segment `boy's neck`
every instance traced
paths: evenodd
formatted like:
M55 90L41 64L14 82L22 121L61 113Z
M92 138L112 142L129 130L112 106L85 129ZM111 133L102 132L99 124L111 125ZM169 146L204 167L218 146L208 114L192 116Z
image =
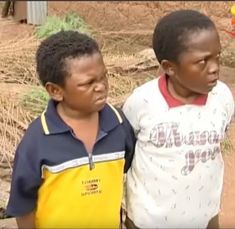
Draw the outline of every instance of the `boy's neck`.
M70 109L64 109L64 108L60 102L58 105L57 103L57 111L62 120L73 130L73 135L81 141L82 141L87 152L88 153L92 153L94 145L95 144L99 129L99 114L98 112L94 112L89 114L82 114L79 112L74 111Z
M56 109L59 115L62 119L74 121L88 121L94 117L94 116L98 115L98 112L94 112L90 113L80 112L76 110L73 110L65 106L64 107L62 103L58 103L56 107Z
M172 97L173 97L182 102L186 104L191 104L194 100L200 96L201 96L201 94L190 91L176 81L170 77L166 75L167 88Z

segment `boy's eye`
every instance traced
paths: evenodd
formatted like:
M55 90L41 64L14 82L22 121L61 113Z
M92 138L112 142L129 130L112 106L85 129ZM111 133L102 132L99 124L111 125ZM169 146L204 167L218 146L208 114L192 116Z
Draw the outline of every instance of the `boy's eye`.
M198 61L197 60L196 65L198 65L198 67L204 68L206 65L207 64L205 59L202 59Z
M87 86L91 85L93 82L94 81L90 81L80 84L77 85L78 87Z
M203 65L206 63L206 60L204 59L201 60L200 61L199 59L198 64Z
M90 86L95 83L98 82L102 82L107 80L107 78L106 74L104 75L99 79L97 79L99 80L95 79L82 83L76 85L79 87L86 87Z
M85 85L89 85L93 84L93 81L90 81L85 84Z

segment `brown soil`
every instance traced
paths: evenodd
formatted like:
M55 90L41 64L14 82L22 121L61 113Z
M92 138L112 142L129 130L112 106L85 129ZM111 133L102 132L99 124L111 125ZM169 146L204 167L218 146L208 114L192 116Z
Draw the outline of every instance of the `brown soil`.
M32 26L25 24L17 23L10 17L8 18L0 18L0 39L1 43L3 41L9 40L16 39L18 38L21 39L26 36L31 36L33 33L33 26Z
M181 1L175 2L171 1L153 2L149 1L137 2L133 1L115 2L95 1L90 3L86 2L60 1L51 1L49 4L49 15L57 15L62 16L68 12L76 12L95 30L99 33L98 39L102 45L108 46L114 52L134 53L147 47L151 47L151 35L156 22L161 16L175 9L195 9L207 14L213 19L220 33L223 47L227 47L223 50L222 57L225 56L228 58L223 59L222 63L228 66L235 67L235 43L233 38L229 35L225 33L222 29L231 29L230 22L231 17L230 12L230 8L235 2L233 1L219 2L209 1L205 2L201 1Z
M48 2L49 8L49 15L56 14L61 16L65 13L71 11L75 11L81 16L90 24L92 28L98 32L98 39L104 49L104 54L112 52L115 53L134 53L145 48L151 47L151 35L155 24L159 17L172 10L182 8L191 8L200 10L209 15L215 22L220 32L223 48L222 63L233 68L223 67L221 77L230 86L235 97L235 81L234 77L235 69L235 39L220 30L221 28L228 29L231 17L229 11L231 5L235 3L230 1L226 2L164 2L118 2L90 2L52 1ZM220 224L222 228L235 228L235 203L234 199L235 193L235 155L234 151L230 149L224 153L225 171L224 188L222 202L222 210L220 216ZM18 24L13 22L11 18L6 19L0 19L0 41L8 40L32 35L34 27L26 24ZM0 220L0 228L11 228L16 226L12 220ZM233 123L230 130L231 136L231 141L235 144L235 123ZM16 84L8 89L19 91Z

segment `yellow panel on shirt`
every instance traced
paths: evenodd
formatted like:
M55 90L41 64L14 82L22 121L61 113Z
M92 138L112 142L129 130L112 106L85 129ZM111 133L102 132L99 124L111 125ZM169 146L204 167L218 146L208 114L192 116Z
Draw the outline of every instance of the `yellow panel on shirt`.
M38 204L36 214L36 227L39 228L119 228L120 224L120 206L122 195L124 158L119 157L113 160L107 161L102 161L95 163L95 168L90 171L88 164L79 165L82 159L73 160L58 166L43 166L43 173L44 181L38 192Z

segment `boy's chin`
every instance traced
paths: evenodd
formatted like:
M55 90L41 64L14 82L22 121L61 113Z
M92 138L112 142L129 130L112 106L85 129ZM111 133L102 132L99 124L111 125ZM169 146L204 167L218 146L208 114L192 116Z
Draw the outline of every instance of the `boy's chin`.
M96 111L99 111L103 109L106 103L106 100L103 101L105 102L100 103L96 103L95 106L94 106Z

